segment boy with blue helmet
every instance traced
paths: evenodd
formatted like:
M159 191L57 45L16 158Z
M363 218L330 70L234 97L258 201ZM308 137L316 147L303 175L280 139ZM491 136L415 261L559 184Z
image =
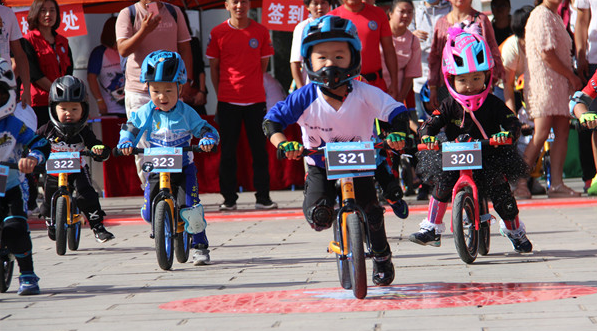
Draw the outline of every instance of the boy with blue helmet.
M151 101L132 114L128 121L121 130L118 147L124 155L129 155L140 139L144 134L150 147L181 147L190 146L191 138L195 137L200 138L199 145L202 150L207 152L213 149L219 142L219 136L215 128L202 119L193 108L179 100L181 86L186 82L187 76L185 65L179 54L175 52L165 51L157 51L149 54L143 62L140 80L148 85ZM180 205L182 214L187 209L199 204L197 179L196 175L197 170L193 161L193 155L190 151L183 157L183 172L171 174L172 191ZM195 251L193 255L194 265L201 265L209 263L210 259L208 247L208 241L204 230L193 235L193 240L192 244ZM145 188L145 199L141 212L145 221L151 222L151 202L159 190L159 177L157 173L151 173L148 178L148 184Z
M0 213L2 244L1 250L7 248L9 252L15 256L20 270L18 295L35 295L40 293L38 282L39 278L34 273L32 254L32 243L27 222L27 214L28 184L24 174L31 173L35 166L46 161L50 151L50 147L47 140L37 135L20 120L13 115L16 107L16 86L15 75L9 62L0 57L0 131L3 135L0 147L0 162L18 163L18 170L13 169L9 170L3 166L0 171L4 178L4 184L0 191ZM22 157L23 151L29 150L26 157Z
M304 147L312 149L324 146L328 142L359 141L373 141L372 127L375 117L390 122L393 129L388 135L387 141L391 148L398 150L404 148L404 138L408 123L407 109L403 105L378 88L353 79L360 75L360 53L361 45L354 24L348 20L333 16L324 16L309 24L304 31L302 50L305 66L311 82L293 93L284 101L277 104L265 115L263 129L270 142L290 159L299 159ZM379 205L372 177L359 177L354 179L357 204L363 208L369 221L372 249L374 257L373 282L378 285L390 285L394 278L394 269L391 259L391 251L387 240L384 223L384 209ZM308 170L305 186L305 199L303 203L303 212L310 226L317 231L329 228L333 223L336 192L334 180L327 180L324 161L321 157L307 157ZM282 129L293 123L297 123L302 127L303 137L302 144L295 141L287 141Z

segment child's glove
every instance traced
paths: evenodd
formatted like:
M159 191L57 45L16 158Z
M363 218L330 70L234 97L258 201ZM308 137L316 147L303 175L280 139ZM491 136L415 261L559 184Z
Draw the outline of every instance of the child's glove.
M288 156L287 153L290 152L296 152L300 151L303 146L303 145L296 141L283 141L278 144L277 149L277 155L278 159L282 159Z
M396 142L405 141L406 137L406 133L402 132L392 132L390 133L389 133L386 139L387 140L391 140L389 141Z
M497 140L501 138L506 138L511 137L511 133L508 131L501 131L491 136L496 140Z
M120 149L132 148L133 146L132 147L132 142L128 141L122 143L117 145L117 148Z
M99 162L104 161L108 159L110 154L110 149L106 148L106 146L102 145L94 145L91 149L91 150L94 154L93 159Z
M436 137L434 136L423 136L421 140L423 144L432 144L436 142Z
M217 136L211 132L207 132L200 140L198 144L198 145L203 151L207 152L211 150L216 144Z
M586 123L589 122L596 122L597 120L597 113L589 112L587 112L582 114L579 120L581 124L583 124L589 127L590 128L595 128L596 126L594 125L591 127L590 123Z

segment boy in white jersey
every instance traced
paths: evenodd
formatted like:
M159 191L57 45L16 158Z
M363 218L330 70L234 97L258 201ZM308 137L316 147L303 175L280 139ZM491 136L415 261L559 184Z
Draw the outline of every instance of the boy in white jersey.
M408 122L406 107L376 87L354 80L360 73L360 57L361 45L353 22L334 16L324 16L310 23L304 30L301 52L305 62L305 67L311 82L290 95L286 100L277 104L266 114L263 124L264 132L271 142L290 159L299 159L304 148L299 142L288 141L283 133L283 128L295 122L301 126L303 143L306 148L315 148L323 146L328 142L357 141L373 141L371 128L375 118L390 122L394 130L387 136L387 142L392 149L403 149ZM367 216L374 259L373 282L379 286L390 285L394 278L394 269L391 259L391 251L386 236L383 217L384 209L379 205L372 177L358 177L354 179L357 204L364 210ZM334 180L327 180L324 163L322 157L307 157L308 173L306 178L303 211L311 227L318 231L329 228L334 220L334 208L336 192Z

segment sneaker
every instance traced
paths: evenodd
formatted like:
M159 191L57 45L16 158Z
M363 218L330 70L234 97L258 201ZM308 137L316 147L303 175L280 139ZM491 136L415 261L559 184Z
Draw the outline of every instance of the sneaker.
M430 245L436 247L441 247L441 234L436 234L434 229L428 230L430 229L420 229L419 231L410 235L409 240L412 242L422 245Z
M532 252L532 243L528 239L524 230L523 229L513 230L508 230L500 227L500 233L504 236L508 238L511 242L515 251L519 253L528 253Z
M408 217L409 213L409 208L407 202L402 199L401 199L396 202L395 202L388 200L393 211L396 216L402 219L406 219Z
M34 274L25 274L24 276L22 273L19 277L19 281L20 285L17 294L20 295L36 295L40 293L40 289L38 285L39 278Z
M278 207L277 203L273 202L272 200L268 198L269 199L257 200L255 207L257 209L277 209Z
M387 286L391 284L394 279L395 275L395 271L394 266L391 260L391 254L388 254L384 256L377 256L373 257L373 273L372 277L373 283L379 286Z
M103 224L99 223L101 224L98 224L92 228L96 241L100 243L103 243L110 240L115 238L114 235L106 230Z
M587 194L590 196L596 196L597 194L597 175L593 180L592 178L591 184L588 188L587 190Z
M202 265L206 265L210 263L210 250L207 249L205 245L201 244L199 244L194 246L193 259L193 264L196 266Z
M222 211L229 211L236 210L237 208L237 206L235 202L230 203L224 202L219 206L219 210Z
M46 222L48 237L53 241L57 240L56 239L56 230L55 225L54 225L50 222L52 221L46 220Z

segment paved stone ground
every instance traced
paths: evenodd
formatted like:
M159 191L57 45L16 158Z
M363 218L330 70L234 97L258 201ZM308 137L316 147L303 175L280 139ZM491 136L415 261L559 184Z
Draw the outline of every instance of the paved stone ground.
M43 229L32 230L35 266L42 290L40 296L22 297L16 295L18 280L14 279L9 291L0 295L0 330L135 330L240 330L384 330L584 330L597 329L597 294L550 300L506 304L487 304L467 303L465 298L489 296L483 286L471 291L470 296L449 296L444 306L425 309L379 309L367 312L303 313L273 313L267 314L184 312L159 309L160 305L173 301L217 295L339 287L335 258L325 250L332 235L330 231L314 232L300 216L301 191L284 191L271 194L284 210L260 216L248 211L255 201L250 193L243 193L239 202L241 210L226 217L214 212L221 198L217 195L202 195L208 212L208 233L213 264L199 267L175 262L172 271L162 271L157 264L148 225L136 221L109 227L116 236L115 240L102 244L94 242L90 229L84 228L80 249L62 256L56 255L54 246ZM404 221L387 212L386 225L396 270L396 278L390 291L400 296L400 286L414 285L422 288L431 285L451 291L450 284L499 283L514 283L525 286L541 283L560 283L597 288L597 199L584 198L543 206L527 206L521 201L521 219L526 223L528 234L535 247L533 255L514 254L508 240L499 235L497 224L493 225L491 252L471 265L464 264L457 255L450 232L443 236L441 248L423 247L407 241L409 234L418 230L418 224L425 216L425 206L409 198L413 213ZM102 200L111 218L136 215L141 202L139 198ZM242 308L252 305L249 295L247 299L232 303ZM511 293L507 290L496 293L507 303ZM348 309L357 299L336 302ZM541 202L550 203L557 200L533 199L533 203ZM219 298L213 298L213 305L223 305ZM373 269L368 261L368 273Z

